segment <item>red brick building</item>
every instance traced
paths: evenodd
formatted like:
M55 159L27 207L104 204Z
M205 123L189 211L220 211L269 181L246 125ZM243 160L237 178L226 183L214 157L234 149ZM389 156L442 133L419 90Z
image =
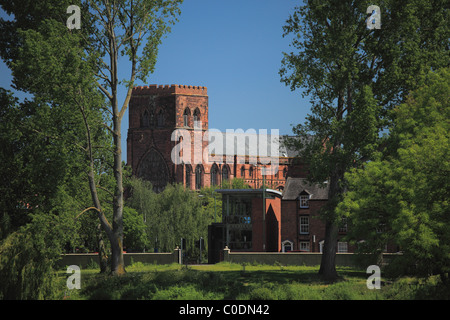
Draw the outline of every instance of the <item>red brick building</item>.
M216 190L222 195L223 213L223 222L213 227L223 230L218 232L211 229L212 233L216 232L215 240L221 242L218 247L228 246L232 251L253 251L286 252L294 251L309 252L322 252L325 233L325 225L320 218L320 209L326 204L328 197L328 186L310 185L305 178L288 178L283 192L270 189L236 190L230 189ZM352 252L353 250L345 241L340 239L347 233L345 220L339 230L339 237L337 245L337 252Z
M259 157L253 157L247 152L241 154L232 149L231 153L215 154L208 147L209 124L208 116L209 104L206 87L178 85L164 86L151 85L133 88L132 96L129 105L129 127L127 139L127 163L131 166L133 174L152 182L155 191L161 191L167 183L181 183L191 189L199 189L204 186L221 185L222 181L232 179L236 177L244 179L247 184L254 188L260 188L263 183L262 169L270 167ZM291 150L282 145L277 153L277 171L265 176L265 186L278 190L283 190L287 177L305 177L307 172ZM190 140L190 148L185 148L180 151L180 155L187 156L186 152L190 152L190 163L186 161L177 164L173 160L174 152L183 139ZM177 131L182 131L186 134L180 138L173 134ZM248 150L250 141L242 140L246 145L243 150ZM204 155L206 151L208 156L202 157L198 162L198 154ZM226 141L228 133L222 133Z

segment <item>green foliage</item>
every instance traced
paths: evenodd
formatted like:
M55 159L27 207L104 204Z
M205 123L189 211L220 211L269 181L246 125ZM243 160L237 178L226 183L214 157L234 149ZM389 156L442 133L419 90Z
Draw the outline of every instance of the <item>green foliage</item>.
M148 245L149 240L145 232L147 227L143 219L142 215L138 213L135 209L124 207L124 240L123 242L124 246L124 250L131 252L140 252L144 250Z
M206 213L203 207L202 199L197 192L189 190L185 190L182 185L168 185L163 192L158 194L154 193L150 183L136 178L131 179L131 195L126 204L137 211L147 226L147 234L151 245L157 241L156 245L160 252L170 252L179 244L182 237L189 241L198 240L200 237L207 238L207 226L211 221L207 218L212 213Z
M444 1L436 1L432 4L424 1L383 1L380 5L382 17L382 29L370 30L366 28L366 8L373 3L369 1L311 1L293 11L284 28L284 36L292 35L292 52L285 53L280 72L283 82L293 90L303 88L303 95L311 98L312 109L304 124L294 126L294 133L305 139L291 141L301 152L302 160L308 162L311 180L320 183L334 176L341 180L345 171L370 159L378 146L384 139L379 138L380 129L386 128L389 119L387 111L399 102L403 102L409 91L419 86L429 69L447 66L449 57L447 40L449 32Z
M34 95L35 106L42 103L46 109L46 120L55 118L56 126L48 125L41 127L31 120L31 130L46 138L49 144L62 140L55 150L64 151L67 145L76 145L78 153L72 149L74 161L78 160L79 166L77 175L86 173L91 199L82 199L82 209L94 206L110 241L113 254L121 255L123 228L123 196L120 140L121 122L131 95L131 89L136 79L144 80L154 69L159 45L180 12L178 7L180 0L148 1L117 1L110 3L99 1L47 1L18 3L6 0L1 6L14 17L11 22L0 19L0 29L2 33L0 54L11 69L16 88ZM69 30L66 26L66 7L73 4L78 5L83 9L81 30ZM131 62L131 77L127 80L118 79L118 55L128 57ZM128 94L119 111L117 89L124 82L128 88ZM42 179L57 188L62 180L58 175L58 179ZM72 168L74 163L52 163L53 167ZM10 215L2 214L3 225L11 225ZM123 273L123 266L114 265L113 272ZM110 207L103 198L113 196ZM109 223L106 216L113 213L113 223ZM45 159L45 154L33 149L37 154ZM35 173L43 174L45 170L36 170ZM71 157L62 157L70 162ZM44 193L34 193L41 197ZM113 263L121 259L112 259ZM82 239L89 242L93 239ZM139 245L133 241L133 246Z
M361 169L356 169L345 176L350 188L339 208L340 213L349 216L351 222L349 228L353 241L366 240L358 246L361 253L379 254L387 243L397 244L405 255L395 261L396 273L410 272L420 276L426 276L430 274L444 274L449 272L450 232L449 202L450 187L448 179L450 171L449 153L450 111L448 93L450 89L450 73L447 68L429 74L424 86L412 93L404 104L399 105L392 113L394 120L390 135L391 153L385 157L380 156Z
M53 270L54 263L59 259L62 245L65 239L64 230L67 230L68 226L64 226L65 222L57 216L42 213L33 216L32 221L11 234L0 243L0 277L2 280L0 284L0 299L18 299L22 300L53 299L55 291L55 274Z
M300 156L308 167L310 182L321 183L328 180L329 192L327 205L322 211L327 224L323 260L323 271L333 278L337 276L332 265L335 252L334 247L337 240L337 223L341 220L336 207L346 189L344 174L354 167L358 167L373 159L387 141L382 135L391 121L389 110L403 102L409 93L421 85L428 71L448 66L449 57L448 44L449 25L446 2L442 0L431 1L386 0L379 3L382 18L381 29L370 30L366 27L367 9L373 2L366 0L352 1L310 0L296 8L284 27L284 36L292 36L292 51L284 54L280 72L281 80L293 90L302 89L302 95L310 97L311 111L304 123L293 127L294 134L301 138L293 140L290 144L299 150Z
M182 185L168 185L164 191L158 194L154 192L150 182L139 179L133 177L130 179L129 188L131 196L127 200L127 205L137 211L136 219L141 219L147 225L146 232L148 239L148 244L147 248L157 246L160 252L164 251L168 252L174 249L176 245L180 245L180 237L186 238L190 254L197 256L197 254L192 243L202 237L206 243L208 233L207 229L209 225L215 221L220 223L222 219L222 196L214 191L220 187L203 187L199 192L185 189ZM233 179L233 182L227 182L221 188L249 188L241 179ZM202 253L206 254L206 250Z

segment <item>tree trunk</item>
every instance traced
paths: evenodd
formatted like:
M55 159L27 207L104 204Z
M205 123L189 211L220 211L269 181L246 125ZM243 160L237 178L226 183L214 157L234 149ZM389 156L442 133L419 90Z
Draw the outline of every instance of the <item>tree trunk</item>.
M340 184L343 175L343 171L337 163L329 179L328 202L326 208L326 223L324 245L319 274L321 274L325 280L330 281L336 280L338 276L336 270L335 265L336 249L338 237L338 219L335 212L337 205L339 201L339 197L342 193L342 188ZM335 154L340 146L337 138L332 151Z
M105 245L103 239L101 223L99 223L97 227L97 234L99 261L100 269L100 273L106 273L107 269L108 261L108 257L106 251Z
M338 276L336 270L335 265L336 249L338 230L337 224L333 222L327 221L326 224L325 236L324 245L319 274L323 276L324 279L328 281L332 281L336 280Z

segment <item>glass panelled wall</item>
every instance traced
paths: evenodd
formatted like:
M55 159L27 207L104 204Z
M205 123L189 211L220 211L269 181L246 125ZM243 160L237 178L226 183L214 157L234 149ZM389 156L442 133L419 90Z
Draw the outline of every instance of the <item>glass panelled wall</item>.
M223 201L223 221L226 227L226 243L231 250L241 250L246 251L252 249L252 223L251 219L252 205L252 197L249 195L225 195Z

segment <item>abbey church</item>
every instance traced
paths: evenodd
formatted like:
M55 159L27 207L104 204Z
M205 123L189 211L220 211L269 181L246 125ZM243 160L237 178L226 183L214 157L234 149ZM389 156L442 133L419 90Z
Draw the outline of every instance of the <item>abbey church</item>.
M257 157L252 158L247 152L224 155L222 161L214 161L213 154L207 153L209 158L201 157L201 161L188 161L174 164L173 157L173 151L179 141L174 141L173 134L178 128L190 134L190 150L194 159L194 152L201 150L200 155L208 149L208 139L196 139L195 134L199 131L204 134L208 134L209 126L208 111L209 110L207 87L177 85L165 86L151 85L134 88L129 105L129 127L127 141L127 162L131 167L134 175L152 182L155 191L162 191L167 183L182 183L186 188L199 189L205 186L222 185L223 181L241 177L251 188L260 188L264 183L267 187L280 191L284 189L287 177L306 178L306 173L300 159L295 157L296 153L288 148L280 141L280 148L277 152L276 170L262 174L268 166Z
M208 246L210 261L220 261L218 253L226 246L233 251L259 251L286 252L290 251L321 252L324 241L324 224L318 218L320 208L327 202L328 196L327 188L308 184L306 180L307 170L295 152L284 145L282 139L275 144L269 143L272 157L270 163L271 170L267 171L269 163L264 156L257 156L249 151L256 143L244 139L225 152L210 149L208 133L212 134L210 129L208 115L209 105L207 87L176 85L167 86L150 85L134 87L129 105L129 127L127 139L127 161L134 175L151 182L156 193L162 191L168 183L181 183L187 188L195 190L214 185L223 186L223 182L238 178L242 179L252 188L243 190L223 189L215 190L223 196L222 221L210 226ZM349 248L345 242L337 242L337 252L348 252ZM174 157L181 156L182 161L176 161ZM182 136L178 137L175 132L183 132ZM229 130L223 136L228 139ZM341 228L342 235L346 232L345 228ZM183 144L183 148L176 147ZM269 153L261 152L265 156Z

